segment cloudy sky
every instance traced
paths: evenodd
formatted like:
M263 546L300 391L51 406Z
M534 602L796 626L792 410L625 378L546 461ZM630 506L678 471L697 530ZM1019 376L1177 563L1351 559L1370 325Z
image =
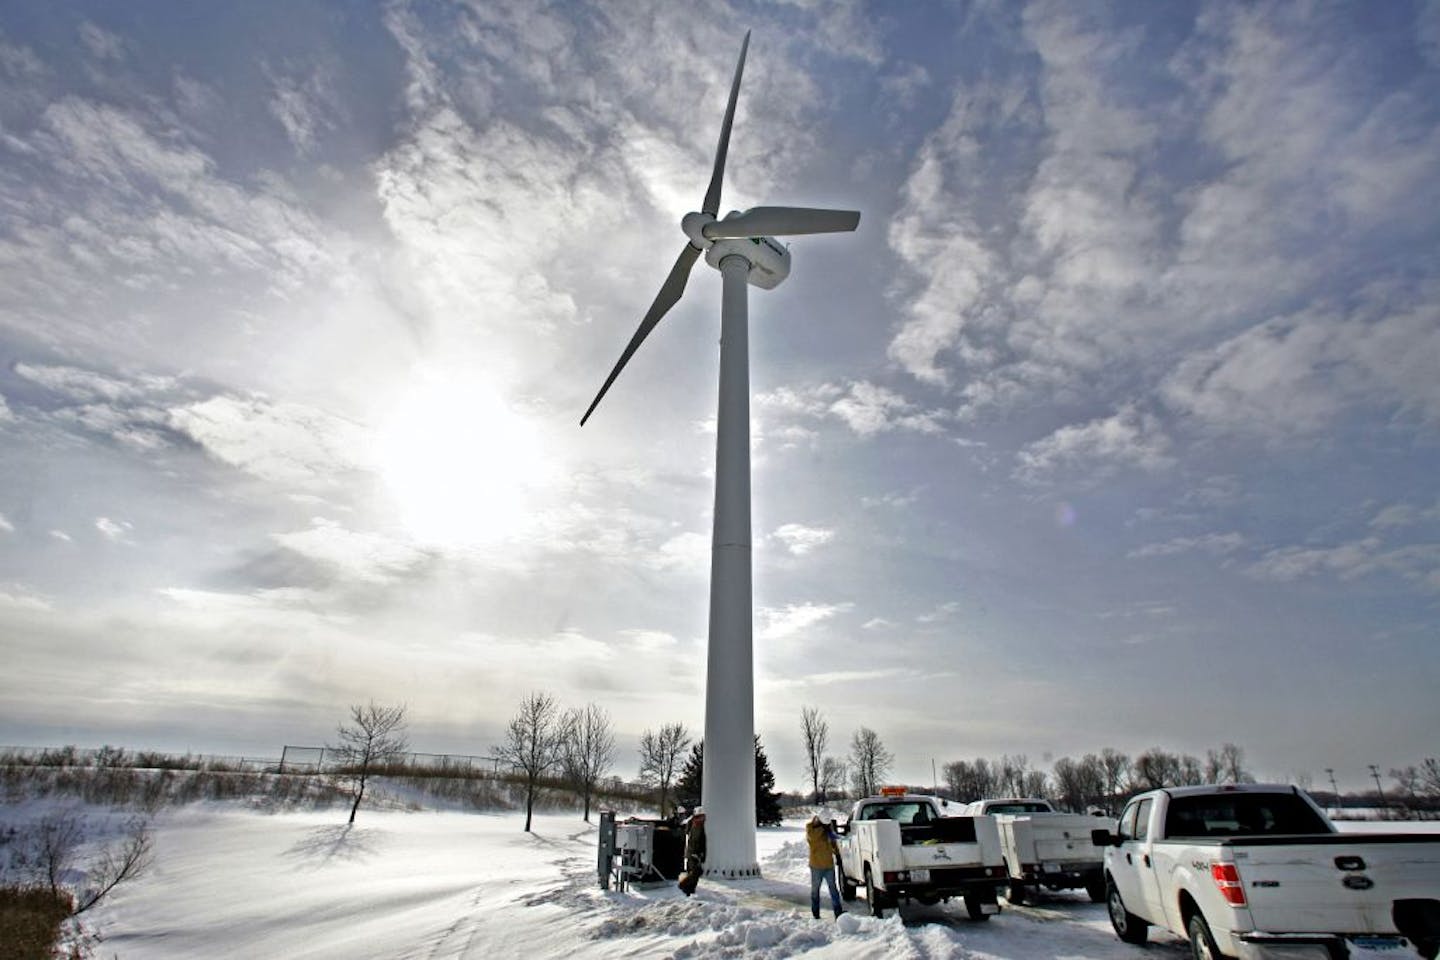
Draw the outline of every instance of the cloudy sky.
M684 242L677 220L700 203L739 42L753 28L722 210L767 202L862 209L856 234L796 239L791 279L751 297L757 721L784 787L800 786L800 706L827 714L835 752L864 723L897 754L896 778L928 783L933 761L1022 752L1034 763L1102 748L1203 751L1234 740L1259 773L1281 777L1335 768L1342 785L1434 754L1440 697L1440 3L1385 3L551 3L388 3L3 3L0 18L0 742L276 753L282 743L323 743L352 701L407 701L416 749L487 754L520 696L533 688L612 711L630 775L639 732L669 721L701 729L720 278L705 265L583 430L577 423Z

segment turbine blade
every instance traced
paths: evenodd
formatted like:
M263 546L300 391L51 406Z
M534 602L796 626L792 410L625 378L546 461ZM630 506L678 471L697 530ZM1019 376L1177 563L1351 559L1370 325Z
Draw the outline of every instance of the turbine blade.
M738 60L716 151L713 173L701 208L702 212L718 215L719 202L731 131L750 35L747 30Z
M707 224L702 231L705 237L712 240L841 232L855 231L861 215L856 211L785 207L756 207L741 214Z
M691 244L687 244L677 259L637 330L579 423L583 426L626 364L655 326L680 298L685 288L689 274L701 251Z

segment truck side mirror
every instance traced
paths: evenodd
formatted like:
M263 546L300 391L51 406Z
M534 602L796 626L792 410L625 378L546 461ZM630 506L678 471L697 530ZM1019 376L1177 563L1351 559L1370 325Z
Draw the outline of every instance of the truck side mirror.
M1121 838L1117 835L1113 834L1107 829L1095 829L1091 831L1092 845L1103 847L1110 846L1120 846L1121 842Z

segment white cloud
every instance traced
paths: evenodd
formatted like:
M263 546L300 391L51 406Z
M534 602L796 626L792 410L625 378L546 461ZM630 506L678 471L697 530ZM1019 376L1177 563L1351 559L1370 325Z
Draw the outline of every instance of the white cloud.
M1156 417L1128 405L1112 416L1061 428L1042 440L1029 444L1017 454L1016 478L1031 484L1044 483L1061 471L1084 474L1095 481L1127 468L1136 468L1149 471L1161 470L1173 464L1169 440Z
M7 401L3 394L0 394L0 423L13 422L16 418Z
M831 541L835 535L835 530L813 527L790 522L779 527L771 535L781 541L789 552L796 556L802 556Z
M1409 503L1393 504L1382 509L1370 520L1370 526L1381 529L1410 527L1418 524L1440 520L1440 499L1432 506L1427 508L1417 507Z
M367 465L360 462L368 445L368 435L359 425L310 406L295 403L275 402L260 396L241 397L220 395L169 410L169 419L173 428L185 433L218 460L271 482L309 487L332 487L341 483L349 473Z
M1127 552L1127 558L1148 558L1170 556L1193 552L1201 552L1216 556L1225 556L1243 548L1247 543L1246 537L1238 532L1231 532L1222 534L1211 533L1193 537L1177 537L1165 542L1148 544Z
M709 569L712 551L711 536L694 532L687 532L673 536L661 543L657 551L647 559L649 564L657 569L669 569L682 570L698 574Z
M46 612L53 610L53 604L47 599L22 586L14 584L0 585L0 610L6 609L15 611Z
M15 364L14 370L20 376L76 403L103 401L116 402L136 402L144 399L152 392L172 388L176 382L170 378L150 376L122 379L77 367L23 363Z
M1367 302L1348 315L1326 312L1309 312L1262 322L1209 350L1198 351L1181 362L1161 386L1167 403L1212 429L1255 434L1272 439L1308 437L1332 427L1342 411L1391 408L1412 413L1426 421L1440 425L1440 380L1432 375L1440 366L1440 305L1433 300L1435 291L1410 293L1374 288L1364 294Z
M12 522L2 513L0 513L0 532L7 533L15 532L15 528Z
M854 609L852 603L826 604L804 602L777 608L761 608L757 613L761 626L757 636L761 639L771 641L786 639L805 632L808 628Z
M73 538L69 534L62 530L56 529L52 529L47 533L54 539L67 543L73 542Z
M129 522L121 520L117 521L103 516L95 519L95 527L103 536L112 541L122 541L133 528Z
M927 433L941 433L940 415L937 411L917 412L915 406L893 391L865 381L850 384L849 393L830 404L829 411L842 420L855 432L863 436L898 429Z
M961 608L961 604L956 601L950 601L939 605L927 613L918 614L915 618L917 623L928 624L941 622L952 618Z
M82 42L91 55L101 60L122 60L125 56L125 42L121 37L87 20L80 23L79 32Z
M1381 538L1372 536L1331 546L1278 548L1268 552L1245 571L1252 578L1265 581L1290 582L1326 574L1334 575L1343 581L1379 573L1391 573L1433 589L1440 588L1440 544L1416 544L1386 549Z
M274 74L267 69L272 88L272 95L268 104L271 115L279 122L299 154L308 155L315 149L318 136L335 126L330 114L338 109L330 73L324 66L314 68L305 79Z
M862 629L871 630L879 629L884 627L893 626L892 622L884 618L877 617L869 620L862 624Z
M931 434L943 432L942 422L947 418L943 411L924 410L895 391L868 381L856 381L843 386L832 383L823 383L800 387L784 387L756 396L755 403L765 438L786 438L789 425L782 424L785 418L821 419L832 416L844 423L857 435L866 436L897 430ZM813 435L803 429L798 436L808 437Z
M411 545L393 540L377 534L350 530L323 518L313 518L309 529L272 535L272 539L286 548L322 563L346 577L369 583L388 583L413 574L430 562L432 555Z

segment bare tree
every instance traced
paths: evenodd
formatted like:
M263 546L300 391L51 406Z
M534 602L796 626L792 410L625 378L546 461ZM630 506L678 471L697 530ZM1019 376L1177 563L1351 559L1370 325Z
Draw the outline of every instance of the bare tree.
M894 755L885 747L876 731L862 726L852 737L849 767L852 783L860 796L871 796L877 792L881 781L887 776L894 761Z
M1125 754L1110 747L1104 747L1100 755L1100 760L1104 778L1106 803L1114 813L1117 809L1113 804L1127 785L1130 768L1130 758Z
M85 819L72 811L48 815L38 822L30 842L33 868L57 902L69 904L69 916L77 916L95 906L120 884L140 876L152 861L152 843L147 820L137 817L128 821L119 840L103 847L94 861L84 870L85 884L80 898L73 898L65 888L65 880L74 868L77 850L85 841Z
M1133 769L1133 781L1145 789L1155 789L1176 784L1179 778L1180 763L1179 758L1157 746L1142 753L1135 759Z
M1244 750L1235 744L1226 741L1218 750L1208 750L1204 770L1204 782L1213 784L1224 783L1240 783L1251 782L1253 778L1244 767Z
M802 731L807 767L812 783L812 797L815 802L824 802L824 793L821 783L826 750L828 743L828 723L817 708L807 706L802 708Z
M943 769L947 785L954 799L961 801L984 799L997 796L997 781L991 763L983 758L978 758L972 762L963 760L947 763Z
M563 761L568 778L574 783L582 795L584 810L583 819L588 823L592 796L598 783L614 762L615 750L615 739L609 714L598 705L591 703L582 708L573 708L564 720Z
M682 723L664 724L657 733L647 729L643 732L640 745L641 761L639 774L641 782L657 787L659 791L659 813L663 817L668 815L670 785L674 782L681 755L690 744L691 738Z
M820 778L820 792L827 798L843 792L847 771L847 767L844 759L833 757L824 757L821 767Z
M1023 796L1032 797L1045 797L1049 786L1049 778L1044 770L1031 770L1024 773L1023 778L1023 788L1020 792Z
M1060 806L1073 812L1082 812L1102 798L1105 792L1104 776L1101 758L1093 754L1087 754L1079 761L1064 756L1053 763L1052 769L1056 799Z
M364 795L367 783L375 768L396 761L408 748L408 741L404 733L406 722L406 705L392 706L378 705L373 700L365 705L351 705L350 721L338 727L339 745L330 747L338 761L337 779L349 785L353 800L348 822L353 823Z
M999 787L1002 793L1012 796L1025 796L1026 778L1028 771L1028 758L1024 755L1011 756L1007 754L1002 756L998 765L999 769Z
M1425 794L1430 797L1440 797L1440 761L1435 758L1426 758L1420 765L1420 773L1422 788Z
M540 779L562 763L566 730L556 700L547 693L533 691L523 699L507 728L505 741L494 748L495 755L524 774L526 789L526 813L524 832L531 831L534 802Z

